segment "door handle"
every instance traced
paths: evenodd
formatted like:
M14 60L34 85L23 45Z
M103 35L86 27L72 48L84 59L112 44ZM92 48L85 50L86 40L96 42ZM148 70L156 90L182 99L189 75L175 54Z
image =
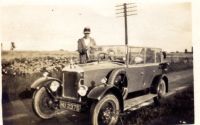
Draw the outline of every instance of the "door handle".
M139 73L142 75L144 75L144 72Z

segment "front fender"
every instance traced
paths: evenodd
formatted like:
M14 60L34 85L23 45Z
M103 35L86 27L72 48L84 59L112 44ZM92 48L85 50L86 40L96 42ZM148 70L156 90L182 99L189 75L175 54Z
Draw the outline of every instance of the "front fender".
M59 82L61 84L63 83L58 79L51 77L41 77L35 81L31 84L31 89L38 89L45 85L54 80Z
M99 86L97 86L90 91L87 96L87 97L91 99L100 100L107 91L113 87L115 86L107 85L109 86L101 85Z
M98 86L94 88L88 93L87 98L94 100L98 100L98 101L102 99L107 92L109 92L116 96L117 97L120 104L121 111L123 111L124 106L123 97L118 88L113 85L102 85Z

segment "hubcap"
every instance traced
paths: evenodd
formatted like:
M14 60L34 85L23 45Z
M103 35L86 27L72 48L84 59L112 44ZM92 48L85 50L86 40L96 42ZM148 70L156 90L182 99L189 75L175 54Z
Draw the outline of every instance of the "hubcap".
M156 91L158 91L158 95L161 96L163 96L166 92L166 88L165 83L162 79L158 86L158 90Z
M45 95L44 94L42 98L41 96L41 100L40 105L41 111L43 111L45 113L53 113L55 109L54 107L54 103L47 93Z
M112 108L107 107L103 113L102 118L105 122L106 120L106 123L110 123L108 122L110 121L112 116L111 117L112 113Z
M113 119L114 119L116 108L113 102L108 102L104 104L100 110L98 118L98 121L100 125L109 125L109 122L110 124Z

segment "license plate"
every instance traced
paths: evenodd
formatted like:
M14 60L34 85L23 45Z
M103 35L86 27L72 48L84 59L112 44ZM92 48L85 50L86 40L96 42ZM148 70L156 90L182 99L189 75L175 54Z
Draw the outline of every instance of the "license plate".
M61 101L60 102L60 107L65 109L72 110L78 112L80 112L81 108L81 105L79 104L69 102Z

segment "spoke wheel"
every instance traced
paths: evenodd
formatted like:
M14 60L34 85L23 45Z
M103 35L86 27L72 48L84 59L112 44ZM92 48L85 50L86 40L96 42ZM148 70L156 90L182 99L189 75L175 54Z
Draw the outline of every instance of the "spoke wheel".
M91 121L93 125L113 125L117 123L119 115L119 110L120 110L119 106L119 102L117 98L113 95L111 94L109 94L107 95L97 103L94 103L91 108L91 119L92 117Z
M41 88L37 91L35 92L33 100L33 108L36 114L40 117L44 119L48 119L54 117L56 113L55 104L50 96L47 92L45 88L43 87Z

